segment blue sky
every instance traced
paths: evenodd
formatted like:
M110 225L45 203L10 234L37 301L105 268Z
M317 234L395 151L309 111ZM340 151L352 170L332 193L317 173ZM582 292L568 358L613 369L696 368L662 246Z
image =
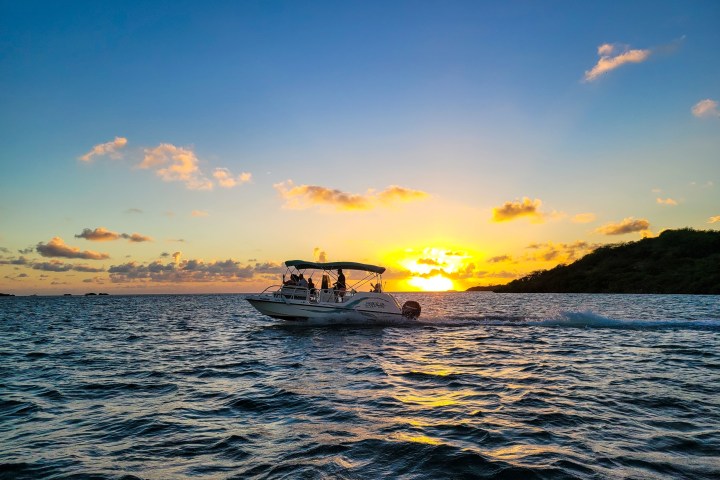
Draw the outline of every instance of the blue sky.
M672 227L717 228L720 141L717 102L720 98L720 4L714 2L463 2L0 2L0 167L0 247L5 248L0 290L53 292L52 279L59 288L122 287L130 290L213 289L255 289L265 277L211 278L204 283L112 277L110 267L134 261L137 267L168 259L157 255L182 250L184 259L232 259L237 268L311 256L316 248L336 260L360 259L393 265L409 279L414 271L398 252L464 249L466 277L448 268L437 274L452 277L456 287L497 282L539 267L527 254L527 244L586 242L590 245L634 239ZM141 245L101 244L112 253L93 280L75 273L39 280L40 253L26 254L26 265L9 267L19 252L57 237L80 250L90 247L74 235L101 227L121 233L138 232L154 239ZM188 151L193 172L161 173L160 163ZM628 218L644 220L650 226L615 235L602 234L604 225L619 224ZM213 178L219 168L251 179L223 189ZM80 160L92 147L125 138L122 148ZM370 199L363 209L348 208L333 191ZM510 202L520 214L505 221L493 222L492 212ZM602 51L612 67L588 81L585 74L599 63ZM377 195L393 185L407 189L390 204ZM513 265L480 265L504 254L517 260ZM216 182L212 191L196 189L188 179ZM165 158L141 166L151 150ZM594 217L583 223L571 221L579 213ZM316 186L316 190L292 190L292 186Z

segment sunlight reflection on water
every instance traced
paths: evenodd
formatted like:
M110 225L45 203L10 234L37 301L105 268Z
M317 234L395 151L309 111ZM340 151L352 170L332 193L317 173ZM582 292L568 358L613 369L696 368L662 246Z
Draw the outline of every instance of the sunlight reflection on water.
M289 327L259 315L239 296L187 296L9 299L0 310L0 368L5 392L0 403L0 456L8 476L29 478L76 474L110 477L123 473L156 478L191 476L258 478L308 477L373 478L387 477L438 478L513 476L549 478L615 476L712 478L718 474L720 409L716 385L720 384L720 309L718 297L498 295L488 294L403 294L400 299L416 299L423 304L423 323L400 327Z

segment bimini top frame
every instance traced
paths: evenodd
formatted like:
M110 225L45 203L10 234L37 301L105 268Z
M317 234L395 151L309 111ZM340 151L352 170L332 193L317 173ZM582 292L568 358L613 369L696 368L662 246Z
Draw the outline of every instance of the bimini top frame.
M385 267L371 265L354 262L328 262L324 263L316 262L312 262L301 260L290 260L285 262L286 267L294 267L299 270L309 269L334 270L338 269L355 270L370 272L381 274L385 272Z

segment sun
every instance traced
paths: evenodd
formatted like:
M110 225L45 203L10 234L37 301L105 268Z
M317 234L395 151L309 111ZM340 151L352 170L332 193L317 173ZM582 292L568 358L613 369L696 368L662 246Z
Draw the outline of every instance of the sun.
M454 287L453 281L441 275L436 275L430 278L414 277L409 280L409 283L423 291L434 292L452 290Z

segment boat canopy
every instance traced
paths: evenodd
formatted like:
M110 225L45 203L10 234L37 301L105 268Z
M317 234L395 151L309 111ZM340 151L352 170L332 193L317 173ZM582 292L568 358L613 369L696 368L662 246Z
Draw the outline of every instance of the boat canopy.
M385 267L371 265L354 262L328 262L326 263L312 262L301 260L290 260L285 262L286 267L294 267L297 269L307 269L309 268L325 270L334 270L339 268L349 270L357 270L371 272L381 274L385 272Z

